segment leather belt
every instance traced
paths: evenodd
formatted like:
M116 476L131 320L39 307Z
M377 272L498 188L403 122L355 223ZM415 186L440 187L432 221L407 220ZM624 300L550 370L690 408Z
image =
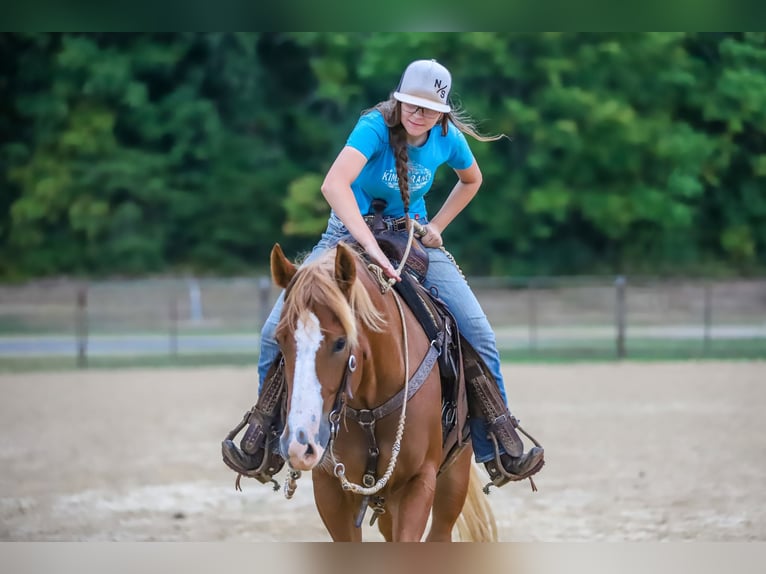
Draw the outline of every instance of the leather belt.
M397 218L389 217L384 217L383 222L388 230L398 232L403 231L407 231L406 217ZM372 215L363 216L365 221L369 226L372 223L374 216Z

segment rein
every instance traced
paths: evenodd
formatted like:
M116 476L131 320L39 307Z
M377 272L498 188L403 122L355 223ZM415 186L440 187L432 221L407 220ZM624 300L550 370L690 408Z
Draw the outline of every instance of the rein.
M363 486L349 481L345 475L345 465L336 458L334 451L334 439L337 432L337 425L334 429L329 448L334 467L334 474L340 480L343 490L362 495L369 496L377 493L385 486L392 475L396 465L401 447L401 441L403 434L406 417L407 400L403 400L400 418L392 448L392 454L387 469L383 476L370 486ZM403 308L398 296L394 292L394 297L402 323L404 357L405 367L404 395L408 396L409 384L409 366L408 341L406 325ZM338 413L337 417L338 421L340 417Z
M426 233L424 227L417 221L408 219L409 225L408 239L405 251L396 270L400 275L404 268L410 252L415 232L419 237L423 237ZM385 294L392 288L396 281L394 278L388 278L384 276L382 269L378 266L371 263L367 267L375 276L380 286L381 293Z

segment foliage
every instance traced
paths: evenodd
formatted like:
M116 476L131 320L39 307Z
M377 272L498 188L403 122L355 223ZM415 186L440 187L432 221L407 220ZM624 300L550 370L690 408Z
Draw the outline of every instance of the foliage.
M0 276L7 278L69 274L132 274L189 269L197 272L238 273L265 265L275 240L293 252L311 247L323 229L328 210L318 186L361 111L388 97L405 65L414 58L433 57L445 63L454 74L453 96L487 133L506 133L508 140L471 144L485 178L480 193L445 233L445 239L465 270L473 274L628 272L688 272L716 269L743 274L763 271L766 256L766 37L763 33L522 34L518 33L260 33L84 34L0 34ZM444 167L429 198L433 213L449 192L455 179Z

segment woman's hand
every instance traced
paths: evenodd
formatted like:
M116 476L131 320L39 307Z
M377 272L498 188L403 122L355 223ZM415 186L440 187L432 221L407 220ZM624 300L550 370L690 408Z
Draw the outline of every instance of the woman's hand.
M382 257L374 257L375 262L380 266L383 272L388 278L393 279L397 282L401 282L401 277L400 275L393 266L387 257L381 253Z
M443 242L440 229L435 224L431 223L424 226L425 234L421 237L421 242L425 247L437 248L442 246Z
M393 266L388 258L381 249L370 233L370 237L372 238L372 242L367 244L364 248L368 255L382 270L385 276L398 282L402 281L400 275Z

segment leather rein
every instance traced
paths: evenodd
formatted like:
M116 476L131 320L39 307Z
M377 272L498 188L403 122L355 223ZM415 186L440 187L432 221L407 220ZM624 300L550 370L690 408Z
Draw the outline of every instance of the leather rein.
M401 435L404 427L406 404L420 389L433 368L441 352L440 348L436 341L432 341L428 351L411 378L405 380L404 387L395 395L379 406L373 409L356 409L347 405L347 400L352 396L350 386L351 375L356 370L357 362L353 352L349 357L333 408L329 416L331 431L329 450L334 463L334 474L340 479L344 490L368 496L376 493L384 487L393 471L400 448ZM339 429L340 421L344 416L358 423L365 432L368 444L368 453L365 470L362 481L364 485L357 485L350 482L345 478L345 466L337 461L332 448ZM375 434L375 425L377 421L396 411L401 408L401 413L397 438L392 447L392 456L387 470L384 476L376 482L377 467L379 451ZM401 315L403 330L403 347L405 355L405 378L409 368L406 324L402 308L398 295L393 294Z

